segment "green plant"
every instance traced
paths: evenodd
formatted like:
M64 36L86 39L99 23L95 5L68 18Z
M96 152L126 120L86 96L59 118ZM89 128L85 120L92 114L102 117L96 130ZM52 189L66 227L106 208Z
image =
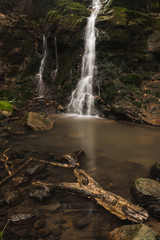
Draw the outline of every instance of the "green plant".
M9 219L8 221L3 228L1 232L0 230L0 239L3 240L3 238L4 232L10 221Z

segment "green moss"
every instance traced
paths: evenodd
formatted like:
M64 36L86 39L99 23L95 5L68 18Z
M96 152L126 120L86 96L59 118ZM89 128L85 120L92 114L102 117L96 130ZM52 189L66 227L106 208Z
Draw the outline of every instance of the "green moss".
M120 80L124 83L129 84L133 84L137 86L139 86L141 84L143 76L140 74L132 73L134 74L127 74L122 77L121 78Z
M112 81L107 81L104 85L103 95L102 96L105 102L108 103L112 102L114 100L117 90L115 83Z
M156 97L160 98L160 92L157 92L155 93Z
M137 101L133 101L133 105L134 105L139 108L141 108L142 104L141 102Z
M11 103L7 102L9 101L2 101L4 100L0 101L0 110L5 111L12 112L13 111L13 107L12 107Z
M58 31L62 29L63 31L66 30L73 31L77 30L82 23L83 23L87 16L89 16L89 12L85 6L86 5L84 5L80 3L69 1L68 2L64 1L61 0L57 7L51 11L49 11L46 17L46 21L50 24L56 23Z
M152 25L155 30L160 30L160 19L158 18L152 18L151 23L152 21Z
M121 107L112 107L111 110L112 113L117 116L121 117L125 117L125 116L126 111L125 108Z

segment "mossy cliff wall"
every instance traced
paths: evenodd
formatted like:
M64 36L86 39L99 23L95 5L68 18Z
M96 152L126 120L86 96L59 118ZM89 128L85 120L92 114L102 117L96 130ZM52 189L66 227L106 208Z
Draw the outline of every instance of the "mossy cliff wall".
M94 92L96 101L96 105L100 113L106 116L121 118L125 118L159 125L160 122L158 117L160 112L159 106L160 90L159 92L160 82L160 19L159 13L148 13L147 1L140 1L112 0L109 7L104 3L96 22L99 33L97 40L96 49L97 54L96 59L97 68L98 72L94 84ZM48 87L50 96L55 97L57 101L65 106L69 102L71 94L77 83L80 77L82 57L84 50L84 35L87 18L90 14L89 6L91 2L87 0L76 1L70 0L48 0L39 2L35 0L25 1L18 1L10 2L7 0L2 0L1 6L2 12L0 20L1 20L1 58L2 66L0 72L1 82L1 86L6 86L7 90L9 84L7 79L15 79L14 84L18 84L18 89L24 88L22 82L24 81L26 89L31 93L30 98L33 96L36 88L35 75L38 71L42 55L42 33L47 37L48 50L46 63L43 76L45 83ZM57 67L58 62L58 72L55 71ZM30 6L27 8L22 8L25 6Z

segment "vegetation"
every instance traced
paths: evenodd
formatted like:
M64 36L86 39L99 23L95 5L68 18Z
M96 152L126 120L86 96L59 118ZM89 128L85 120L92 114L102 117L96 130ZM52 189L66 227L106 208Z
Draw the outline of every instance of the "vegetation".
M121 80L123 82L127 84L133 84L137 86L141 86L140 85L142 81L142 75L140 74L134 73L130 73L132 74L127 74L122 77Z
M12 112L13 110L13 106L11 105L12 104L7 101L0 101L0 110L5 111Z

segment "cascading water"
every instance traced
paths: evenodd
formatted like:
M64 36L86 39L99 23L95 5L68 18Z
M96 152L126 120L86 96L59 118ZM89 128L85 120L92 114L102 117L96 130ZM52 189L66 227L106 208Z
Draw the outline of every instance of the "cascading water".
M56 65L56 69L51 72L51 76L53 80L54 81L57 75L58 69L58 55L57 46L57 42L56 35L54 39L55 45L55 57Z
M68 112L74 114L82 115L86 115L90 116L95 114L94 105L94 100L93 91L92 87L93 83L94 72L96 68L95 63L95 57L96 53L95 51L96 37L97 33L96 35L95 21L101 7L101 3L100 0L93 0L92 5L92 12L88 20L85 33L85 51L82 60L82 64L81 77L79 82L76 88L73 92L71 98L71 100L68 106Z
M36 77L38 84L37 82L37 87L36 91L38 95L39 98L43 98L44 96L44 86L43 77L43 73L45 65L47 54L47 40L45 36L43 34L43 56L41 61L39 71L37 75L36 73Z

